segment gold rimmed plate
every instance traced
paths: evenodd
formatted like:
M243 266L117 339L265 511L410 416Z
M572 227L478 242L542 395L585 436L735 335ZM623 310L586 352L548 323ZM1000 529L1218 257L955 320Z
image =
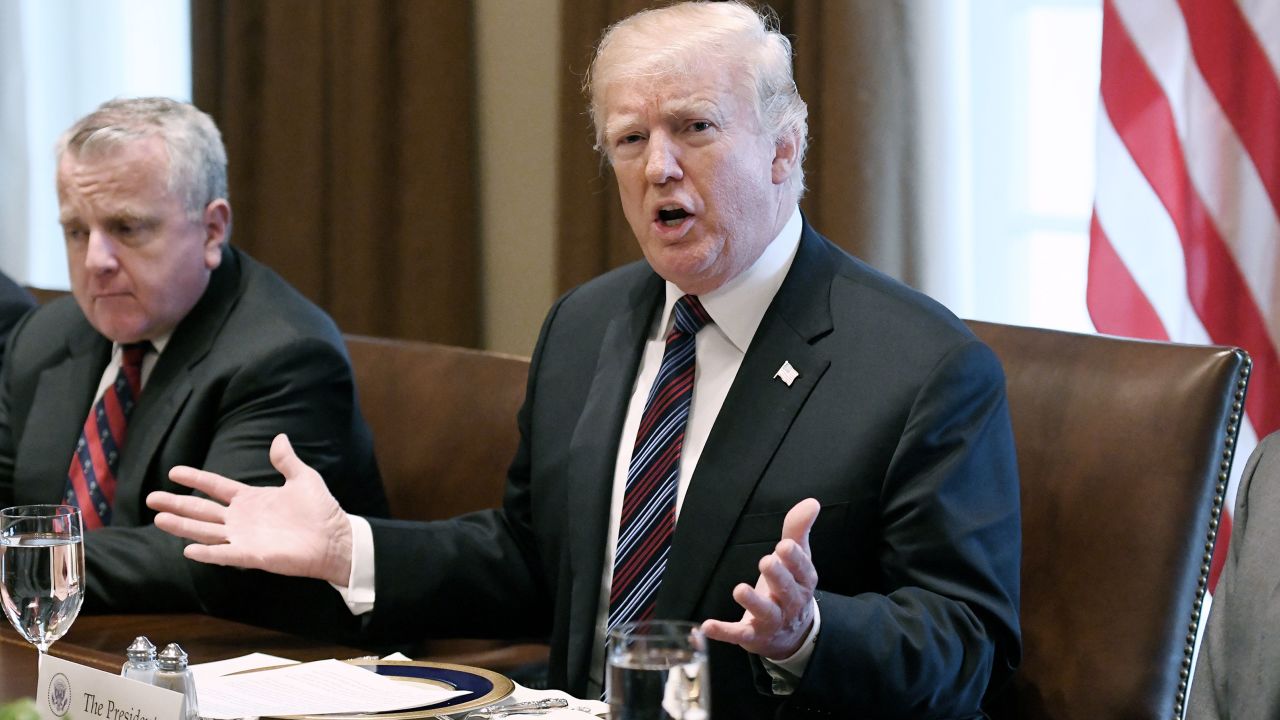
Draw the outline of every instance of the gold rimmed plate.
M376 713L289 716L289 720L415 720L462 713L498 702L513 693L514 681L498 673L485 669L462 665L421 661L362 660L345 661L399 681L421 683L449 690L466 691L465 695L458 696L437 704L404 710Z

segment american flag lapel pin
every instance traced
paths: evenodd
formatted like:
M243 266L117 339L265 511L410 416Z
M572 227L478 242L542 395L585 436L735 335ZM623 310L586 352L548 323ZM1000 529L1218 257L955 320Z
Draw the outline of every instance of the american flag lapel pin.
M785 361L772 378L779 379L789 387L791 386L799 374L790 363L789 361Z

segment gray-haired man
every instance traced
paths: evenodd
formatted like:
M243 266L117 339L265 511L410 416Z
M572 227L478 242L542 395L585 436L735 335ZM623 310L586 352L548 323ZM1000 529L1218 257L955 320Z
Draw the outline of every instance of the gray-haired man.
M181 542L157 529L143 501L148 492L163 489L186 492L166 477L172 465L190 463L215 467L255 484L280 483L265 454L273 435L286 426L309 461L326 468L331 492L351 511L386 515L386 503L372 454L370 434L356 404L351 371L340 334L330 319L271 271L227 243L231 225L224 147L214 121L191 105L159 97L109 101L73 125L58 142L57 190L73 295L40 307L15 326L0 379L0 504L67 503L81 507L86 529L86 610L204 611L301 630L325 628L346 608L319 592L291 593L307 584L262 574L214 568L184 559Z

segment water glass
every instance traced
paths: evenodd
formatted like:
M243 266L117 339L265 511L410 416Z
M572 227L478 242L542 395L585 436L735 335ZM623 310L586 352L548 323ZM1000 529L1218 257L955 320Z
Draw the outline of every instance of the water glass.
M62 505L29 505L6 508L0 512L0 602L9 621L26 640L37 647L42 657L51 644L67 631L78 614L83 598L84 576L83 532L80 511L77 507Z
M706 640L696 624L676 621L645 621L619 625L609 632L608 669L607 685L611 720L706 720L710 713L709 682Z

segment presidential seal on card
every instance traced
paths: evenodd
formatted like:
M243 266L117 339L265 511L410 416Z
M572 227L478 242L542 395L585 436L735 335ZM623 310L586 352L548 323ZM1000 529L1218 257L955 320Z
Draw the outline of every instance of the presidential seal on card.
M66 675L62 673L57 673L51 679L48 686L47 699L48 708L53 715L59 717L65 716L71 707L71 690L70 683Z

